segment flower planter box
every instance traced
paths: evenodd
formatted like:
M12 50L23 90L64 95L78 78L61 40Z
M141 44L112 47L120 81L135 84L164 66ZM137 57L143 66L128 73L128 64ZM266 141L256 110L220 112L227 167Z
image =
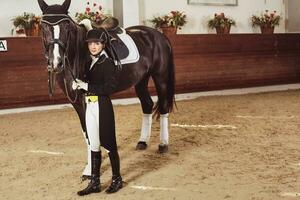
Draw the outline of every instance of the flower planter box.
M167 36L172 35L176 35L177 33L177 28L175 27L161 27L161 29L164 35L165 34Z
M30 29L25 29L26 35L27 36L40 36L40 28L39 27L35 27Z
M230 34L230 28L232 27L228 26L224 26L226 27L216 27L216 30L217 34Z
M274 27L263 25L261 26L260 27L261 33L264 34L273 34L274 32L275 27L273 26Z

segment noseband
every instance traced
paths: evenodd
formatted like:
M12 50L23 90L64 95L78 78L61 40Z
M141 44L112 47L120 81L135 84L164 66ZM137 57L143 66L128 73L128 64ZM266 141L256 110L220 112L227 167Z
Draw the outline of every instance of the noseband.
M47 53L50 47L50 46L54 46L54 44L56 44L63 49L63 56L62 63L63 67L62 71L64 72L64 84L66 92L66 95L68 99L71 103L75 103L77 100L78 95L77 90L75 91L76 95L74 100L72 100L70 96L68 91L66 78L65 69L66 69L71 72L70 73L72 78L76 83L76 78L78 75L78 70L75 71L76 76L75 77L70 66L70 62L68 56L69 47L70 43L70 30L68 30L67 38L67 42L65 43L61 40L60 39L52 38L48 44L44 43ZM54 26L58 25L62 22L67 21L74 23L75 23L70 17L70 16L63 14L43 14L41 22L49 25L53 27ZM51 97L52 96L54 92L54 87L52 88L51 82L54 81L54 76L52 72L48 72L49 93ZM49 59L47 56L47 60Z

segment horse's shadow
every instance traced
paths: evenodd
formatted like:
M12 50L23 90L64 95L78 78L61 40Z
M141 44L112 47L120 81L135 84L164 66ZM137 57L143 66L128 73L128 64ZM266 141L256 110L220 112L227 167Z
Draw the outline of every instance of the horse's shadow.
M121 163L121 172L125 186L129 185L128 184L136 182L140 178L144 176L169 164L177 158L174 155L169 153L165 154L161 154L152 149L143 150L143 151L139 150L135 150L133 147L124 149L120 148L119 151ZM111 173L111 168L108 156L106 154L103 158L103 164L101 167L101 174L107 174ZM103 187L108 187L110 181L103 182Z
M121 173L123 177L124 186L139 184L140 179L165 167L172 164L177 162L179 159L183 159L182 156L187 152L193 151L193 149L198 148L202 145L206 144L208 139L207 137L203 137L196 132L189 131L189 135L185 133L189 130L180 130L172 130L173 136L172 142L169 146L169 150L167 153L163 154L157 152L157 147L156 143L152 142L149 147L145 150L135 150L134 146L135 144L134 139L129 143L120 143L119 151L121 163ZM108 158L105 154L103 157L103 164L101 168L101 173L106 175L111 172L110 163ZM104 187L110 185L110 180L102 182ZM151 140L157 141L159 136L154 134Z

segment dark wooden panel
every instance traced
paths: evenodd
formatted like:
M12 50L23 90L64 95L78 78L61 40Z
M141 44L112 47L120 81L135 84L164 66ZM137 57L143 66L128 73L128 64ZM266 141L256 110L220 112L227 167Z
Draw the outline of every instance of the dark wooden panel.
M224 89L267 85L299 82L300 72L300 34L275 34L271 35L251 34L241 34L221 35L203 34L201 35L177 35L170 38L173 45L176 68L176 91L181 92L201 91L205 90Z
M300 72L300 34L274 34L270 35L254 34L235 34L225 35L205 34L195 35L177 35L170 38L173 47L176 70L176 93L180 93L221 89L235 88L299 82ZM37 37L29 37L25 38L0 38L8 41L8 52L0 52L0 109L27 106L66 103L67 100L61 90L57 87L56 92L54 97L50 99L48 93L46 63L44 56L41 38ZM135 96L134 88L114 94L112 98L122 98ZM154 85L152 81L149 85L149 89L152 94L155 94Z

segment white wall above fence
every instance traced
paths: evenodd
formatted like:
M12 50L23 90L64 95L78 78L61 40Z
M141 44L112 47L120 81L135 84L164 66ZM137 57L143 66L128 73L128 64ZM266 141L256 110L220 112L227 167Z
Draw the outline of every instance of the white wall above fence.
M151 25L148 20L155 16L169 13L172 10L184 11L187 15L188 22L179 33L187 34L194 33L214 33L214 30L209 30L206 25L207 20L216 13L224 12L226 16L230 16L236 20L237 26L232 28L232 33L247 33L260 32L256 28L254 31L250 23L250 18L252 14L259 14L263 12L267 9L271 11L275 10L283 17L280 26L275 28L275 32L280 33L285 32L285 0L238 0L238 6L215 6L193 5L188 5L186 0L124 0L123 7L124 27L139 24ZM11 19L16 16L21 14L24 12L31 12L37 14L41 14L37 1L38 0L1 0L0 13L0 37L6 37L11 36L11 31L13 27ZM70 8L70 14L73 18L76 12L84 12L86 6L87 0L72 0ZM89 0L89 2L94 3L101 4L105 10L106 13L112 13L113 7L113 0ZM64 0L44 0L49 4L62 4Z
M37 0L1 0L0 13L0 37L6 37L11 36L11 31L14 27L12 23L11 19L18 15L20 15L26 12L34 13L35 14L40 15L42 14L38 4ZM94 3L98 3L96 4L101 5L104 9L103 11L107 14L112 12L112 0L76 0L72 0L69 11L71 16L74 17L76 12L84 12L87 5L87 2L89 1L91 5ZM65 1L63 0L45 0L45 1L48 5L57 4L61 4Z
M158 15L166 14L173 10L183 11L187 14L187 18L188 22L179 33L215 33L215 30L209 30L207 27L207 20L213 17L215 13L219 13L223 12L227 16L231 17L236 20L237 26L232 28L231 32L236 33L248 33L259 32L258 28L254 30L253 29L250 22L250 17L254 14L259 14L263 13L266 9L271 11L276 10L278 14L282 15L282 20L280 26L275 28L275 32L285 32L285 5L284 0L238 0L238 6L209 6L197 4L189 5L186 0L142 0L144 3L144 8L145 12L141 22L148 24L150 24L148 20Z

